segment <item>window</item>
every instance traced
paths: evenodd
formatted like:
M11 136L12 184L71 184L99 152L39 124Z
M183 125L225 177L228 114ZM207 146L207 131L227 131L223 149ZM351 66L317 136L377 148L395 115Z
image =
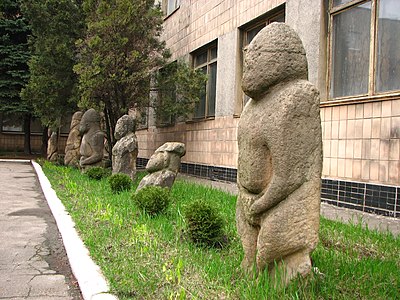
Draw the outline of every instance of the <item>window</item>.
M23 118L22 118L19 116L14 115L10 114L3 114L2 117L2 131L5 132L23 132Z
M330 7L330 14L331 34L330 39L331 47L329 77L329 98L338 98L360 96L370 96L400 91L400 43L398 33L400 29L400 0L375 0L369 1L331 0Z
M269 17L264 17L261 21L251 22L251 24L245 26L242 32L242 53L243 53L243 49L252 41L259 31L260 31L266 26L274 22L285 22L285 13L284 8L280 8L278 12L270 14L269 13ZM243 93L242 102L242 108L243 108L250 98L248 96ZM242 66L243 64L243 55L242 56Z
M17 133L21 133L24 132L24 118L20 116L22 115L4 114L0 114L0 118L1 130L3 132ZM43 127L41 124L40 120L34 117L31 118L30 128L30 132L33 133L42 133L43 131Z
M175 116L171 109L174 103L178 102L176 91L176 85L174 73L176 73L177 67L177 63L176 61L169 64L163 68L159 70L156 77L157 85L157 103L156 110L157 126L166 126L171 125L175 123Z
M196 118L204 118L211 117L215 116L216 90L217 70L217 44L216 42L202 49L193 54L194 68L202 70L209 77L205 85L204 90L200 98L199 102L196 106L194 116Z
M162 5L163 10L166 16L168 16L173 13L173 12L179 8L180 4L180 0L163 0Z

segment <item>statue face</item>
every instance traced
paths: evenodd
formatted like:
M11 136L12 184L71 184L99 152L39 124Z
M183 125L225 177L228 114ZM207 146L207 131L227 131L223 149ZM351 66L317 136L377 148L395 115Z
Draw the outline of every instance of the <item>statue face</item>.
M114 135L117 140L121 139L122 137L126 136L128 129L124 120L120 118L117 122L116 124L115 131Z
M304 49L300 40L296 33L284 23L272 23L259 32L245 50L244 58L242 88L244 92L253 99L256 99L267 92L269 88L283 81L294 79L307 79L307 63Z
M79 132L81 136L82 136L89 131L90 127L91 127L90 122L89 122L83 118L82 119L79 126Z
M157 152L152 155L146 166L146 170L151 173L154 172L162 170L167 167L168 167L168 153L163 151L161 152Z

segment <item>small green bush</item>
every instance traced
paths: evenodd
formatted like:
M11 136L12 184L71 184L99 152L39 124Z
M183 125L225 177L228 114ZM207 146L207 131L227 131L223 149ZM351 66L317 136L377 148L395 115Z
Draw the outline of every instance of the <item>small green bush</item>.
M133 183L130 177L126 174L121 173L117 173L110 176L108 179L109 184L113 193L118 193L124 191L130 190L131 187Z
M132 198L134 202L139 208L143 210L148 214L153 216L161 213L165 211L171 201L170 193L168 188L164 188L157 186L148 186L141 189L133 194Z
M111 175L111 170L100 167L92 167L85 171L85 173L89 178L97 180L101 180L103 178L107 177Z
M221 246L224 235L224 221L222 217L215 206L204 200L197 200L187 205L184 209L184 217L186 224L186 231L192 241L197 244L210 247Z

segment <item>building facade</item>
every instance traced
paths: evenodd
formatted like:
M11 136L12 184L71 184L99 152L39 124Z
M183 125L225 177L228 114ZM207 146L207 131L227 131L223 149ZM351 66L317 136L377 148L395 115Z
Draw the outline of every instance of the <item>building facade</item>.
M309 80L319 88L321 97L321 114L324 154L322 199L332 204L396 217L400 217L400 177L400 46L400 38L398 34L400 27L400 2L395 0L286 0L196 0L163 0L162 4L165 14L163 38L172 53L172 60L184 59L195 68L201 68L208 76L206 93L197 106L192 118L169 126L157 127L151 117L145 128L137 131L139 143L139 160L143 165L158 146L167 141L178 141L186 144L187 152L183 159L182 172L210 178L235 181L237 162L237 126L241 112L247 100L241 90L242 60L242 50L262 28L272 22L285 22L297 31L304 44L309 66Z

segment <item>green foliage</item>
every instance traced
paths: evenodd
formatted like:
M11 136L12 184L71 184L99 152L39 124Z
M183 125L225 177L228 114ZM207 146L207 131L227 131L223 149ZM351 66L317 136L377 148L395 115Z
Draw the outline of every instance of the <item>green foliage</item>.
M20 95L21 91L28 81L29 75L28 61L31 56L28 43L28 36L30 33L30 27L27 20L21 11L21 1L17 0L2 0L0 3L0 113L8 114L7 118L14 119L19 121L16 125L21 125L21 119L23 119L23 127L25 135L24 142L24 151L27 155L31 153L30 142L30 123L32 115L32 105L29 99L22 99Z
M148 186L141 189L132 195L133 202L141 209L145 211L148 214L153 216L161 213L165 211L171 201L170 194L168 189L157 186Z
M73 70L73 66L76 61L75 42L82 34L84 20L79 3L81 1L67 0L27 0L23 2L23 12L31 24L32 36L30 40L32 55L29 64L31 75L28 85L22 91L21 95L24 100L32 102L35 112L41 119L42 123L47 126L54 128L58 128L60 124L62 116L76 109L77 95L77 77Z
M155 102L155 109L159 125L166 125L174 123L175 119L180 117L186 119L194 110L196 103L200 100L201 94L204 90L204 85L208 77L199 69L197 70L192 69L184 61L175 61L162 68L157 74L155 82L155 89L158 93L158 101Z
M89 178L97 180L101 180L103 178L107 177L111 175L111 171L112 170L101 167L90 167L89 169L84 172Z
M118 193L124 191L130 190L131 188L133 183L131 179L127 174L118 173L110 176L108 179L109 184L113 193Z
M185 207L184 212L184 216L187 228L186 229L188 234L192 241L198 244L205 246L216 246L221 244L224 233L224 221L222 217L215 206L205 200L201 199L202 200L196 200L190 203Z
M107 136L110 145L114 145L115 141L112 131L119 117L126 113L130 107L141 107L148 106L150 86L150 78L154 69L158 69L163 64L165 59L169 54L165 47L165 43L160 41L163 19L161 10L154 5L154 0L133 1L129 0L113 0L109 1L95 0L86 0L83 4L86 15L87 30L84 38L78 41L79 60L74 69L79 76L79 86L81 94L79 102L80 107L85 108L93 107L104 111L106 116Z
M0 3L0 111L8 113L29 113L31 109L29 102L21 100L20 95L21 90L27 82L29 77L28 61L30 57L30 53L28 43L28 36L30 33L30 28L25 16L21 14L20 1L16 0L2 0Z

